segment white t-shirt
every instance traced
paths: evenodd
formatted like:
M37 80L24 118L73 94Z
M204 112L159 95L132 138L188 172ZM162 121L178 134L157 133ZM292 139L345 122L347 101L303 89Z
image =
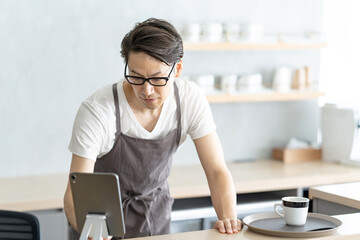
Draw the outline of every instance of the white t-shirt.
M114 143L116 130L116 121L114 100L112 89L112 85L108 85L97 91L82 103L75 118L71 140L69 145L69 149L73 154L96 161L97 158L102 156L109 152L112 148ZM212 115L210 107L204 94L200 88L193 82L179 79L174 79L178 87L181 109L181 125L182 129L180 146L185 140L188 133L193 140L211 134L216 128ZM132 137L146 139L160 139L177 127L176 102L173 88L167 99L165 101L161 113L154 129L150 132L143 128L136 118L127 101L124 93L122 84L124 79L117 85L118 91L121 125L121 132L126 135Z

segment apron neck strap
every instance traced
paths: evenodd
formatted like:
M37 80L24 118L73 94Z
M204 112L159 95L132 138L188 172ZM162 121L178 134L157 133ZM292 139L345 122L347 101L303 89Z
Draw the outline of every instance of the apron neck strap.
M177 115L177 127L178 129L181 128L181 110L179 94L178 88L175 82L174 81L173 87L174 85L174 91L176 102L177 107L176 111Z
M117 87L117 83L115 83L112 85L112 89L114 98L115 105L116 121L116 125L117 133L120 133L121 131L120 118L120 114L119 103Z

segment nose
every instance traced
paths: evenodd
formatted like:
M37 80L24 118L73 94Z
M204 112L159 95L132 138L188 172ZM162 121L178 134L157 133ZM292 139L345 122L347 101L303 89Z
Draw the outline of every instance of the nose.
M150 94L154 93L154 86L153 86L148 82L146 81L142 86L142 93L147 96L152 95Z

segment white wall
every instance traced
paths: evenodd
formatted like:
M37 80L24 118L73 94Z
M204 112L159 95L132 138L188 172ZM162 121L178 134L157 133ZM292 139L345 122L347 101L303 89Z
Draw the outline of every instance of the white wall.
M217 21L262 22L267 32L299 32L307 30L319 31L321 27L322 0L316 0L231 0L171 1L159 0L155 1L95 0L65 0L61 1L49 0L0 0L0 148L1 152L0 167L0 176L32 175L68 172L71 154L67 150L74 118L81 101L102 86L117 81L123 75L123 62L119 55L121 38L133 27L135 22L144 20L149 17L157 17L167 19L175 24L196 21ZM285 143L291 135L311 140L315 140L318 121L318 113L316 101L287 103L254 103L216 104L212 105L213 113L224 148L227 160L254 158L268 156L272 146ZM319 58L319 50L307 51L269 51L194 53L185 52L185 74L200 73L228 73L259 72L263 73L266 81L270 82L273 68L282 65L298 67L308 64L313 66L318 72ZM186 164L198 162L192 146L188 141L175 157L175 164Z
M359 29L360 17L359 13L360 9L360 1L354 0L328 0L324 2L324 9L323 20L324 24L323 28L327 35L327 47L322 50L321 55L321 66L320 70L321 83L320 87L328 94L322 99L322 104L327 102L354 107L360 110L360 96L359 92L360 88L359 60L360 52L360 31Z

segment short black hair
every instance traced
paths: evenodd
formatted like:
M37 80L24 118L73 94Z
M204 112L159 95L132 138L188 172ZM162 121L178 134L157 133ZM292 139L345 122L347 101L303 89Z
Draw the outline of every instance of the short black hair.
M131 52L143 52L168 65L170 65L182 59L184 53L183 50L183 43L182 38L174 26L168 22L164 20L153 18L149 18L143 22L137 23L133 29L128 33L125 36L121 43L121 55L124 59L127 64L130 51Z

